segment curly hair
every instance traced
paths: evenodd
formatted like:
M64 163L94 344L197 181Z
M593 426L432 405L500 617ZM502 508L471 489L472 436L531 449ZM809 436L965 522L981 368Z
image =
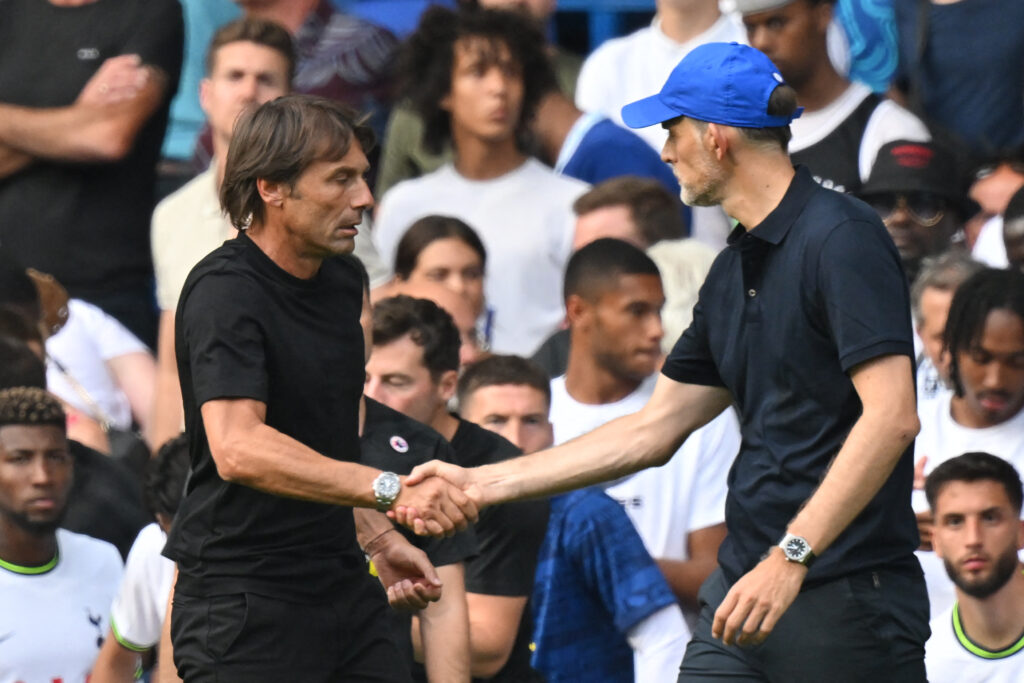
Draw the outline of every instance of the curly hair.
M65 429L65 413L58 400L42 388L34 387L14 387L0 391L0 426L15 425L52 425Z
M482 40L491 47L483 54L488 66L497 60L500 46L506 47L522 76L524 90L522 106L516 130L517 142L524 147L529 123L542 96L558 87L546 50L545 38L536 23L522 12L465 7L458 12L441 6L432 6L425 11L415 32L407 39L399 59L399 71L403 81L401 90L424 121L424 147L437 154L451 137L450 114L441 107L441 102L451 89L456 43L467 39Z
M1024 320L1024 271L984 268L966 280L955 293L951 303L943 338L945 348L950 354L950 376L956 396L963 397L966 390L960 376L959 354L971 352L972 347L978 344L984 334L986 321L992 311L1000 309L1008 310Z

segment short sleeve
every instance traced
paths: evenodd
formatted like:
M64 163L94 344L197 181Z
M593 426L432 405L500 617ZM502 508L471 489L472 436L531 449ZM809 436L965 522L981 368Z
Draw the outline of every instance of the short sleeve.
M897 252L883 226L866 221L850 220L838 225L824 241L817 263L818 292L830 334L834 342L842 369L846 372L858 364L883 355L900 354L914 359L908 286Z
M563 536L568 554L586 583L587 591L600 596L616 627L623 635L645 618L676 601L662 573L648 553L641 539L626 514L618 504L602 493L603 501L595 496L586 498L587 504L576 506L567 517L566 532Z
M705 296L707 285L701 287L701 292L693 311L693 318L690 324L673 347L662 368L662 374L677 382L710 386L724 386L710 349L705 310Z
M168 78L168 89L171 94L177 87L180 76L183 54L184 32L182 12L179 2L172 0L136 0L136 20L133 24L131 36L122 48L122 54L138 54L144 63L161 69Z
M225 398L248 398L267 403L269 395L267 363L264 335L256 302L262 298L241 277L223 273L212 273L203 276L190 288L180 304L178 325L181 329L179 344L183 343L188 362L196 406L211 400ZM182 351L179 347L179 365Z
M173 580L174 563L161 555L164 539L162 531L154 524L147 527L139 534L128 556L118 593L113 603L111 614L111 627L118 642L129 650L144 651L157 645L165 614L170 586Z

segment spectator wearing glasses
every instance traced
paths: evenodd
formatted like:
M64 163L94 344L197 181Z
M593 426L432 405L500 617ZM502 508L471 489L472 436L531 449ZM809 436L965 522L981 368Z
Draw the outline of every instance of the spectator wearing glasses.
M908 280L912 282L916 277L923 259L946 251L959 235L966 213L964 197L960 187L953 157L943 148L932 142L917 142L898 140L884 145L879 151L867 182L858 195L874 207L883 221L899 252Z

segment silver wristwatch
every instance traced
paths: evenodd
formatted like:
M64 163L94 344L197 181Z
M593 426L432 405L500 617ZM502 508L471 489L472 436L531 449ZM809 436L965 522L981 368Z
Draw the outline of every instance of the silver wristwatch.
M401 490L401 482L399 478L395 473L389 472L383 472L372 482L372 488L377 505L378 510L383 511L389 510L397 498Z
M778 545L783 550L785 557L788 561L802 564L809 569L816 557L809 544L805 538L793 534L787 533L783 538Z

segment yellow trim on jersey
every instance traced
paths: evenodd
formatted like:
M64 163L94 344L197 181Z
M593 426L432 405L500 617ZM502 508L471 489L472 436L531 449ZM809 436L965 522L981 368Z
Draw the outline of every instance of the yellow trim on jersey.
M116 640L120 645L133 652L144 653L149 651L152 647L143 646L133 643L122 636L117 627L112 614L110 620L110 628Z
M1012 645L1000 651L990 651L983 648L971 641L964 631L962 625L959 612L959 603L955 602L953 607L952 614L953 629L958 641L966 650L975 655L982 658L992 660L1005 658L1015 654L1022 649L1024 649L1024 634Z
M37 575L47 573L57 566L59 558L59 548L53 558L45 564L40 566L28 567L17 565L0 559L0 567L17 574L26 575Z

